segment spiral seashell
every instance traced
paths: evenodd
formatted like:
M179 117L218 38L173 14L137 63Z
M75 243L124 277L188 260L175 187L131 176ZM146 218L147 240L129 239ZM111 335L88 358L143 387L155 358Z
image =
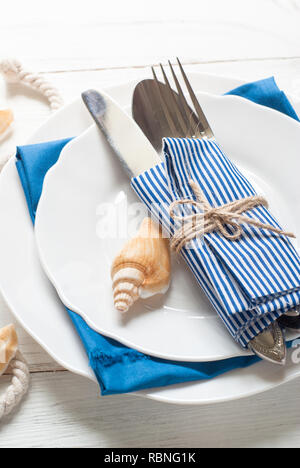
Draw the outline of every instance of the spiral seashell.
M169 286L171 265L170 258L169 241L162 236L161 229L149 218L145 218L142 223L136 236L127 242L121 251L116 257L112 265L111 274L113 284L114 304L117 310L122 313L126 312L139 297L146 298L159 293L164 294Z
M16 331L14 325L8 325L0 330L0 376L5 372L11 361L15 356L17 352L18 348L18 341Z
M0 109L0 138L4 137L6 133L9 129L14 120L13 112L9 109Z

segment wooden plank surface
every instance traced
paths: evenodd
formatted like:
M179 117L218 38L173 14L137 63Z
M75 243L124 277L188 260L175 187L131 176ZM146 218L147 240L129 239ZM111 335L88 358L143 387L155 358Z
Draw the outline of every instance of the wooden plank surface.
M53 70L104 69L115 67L141 66L179 55L189 62L205 62L274 57L299 57L299 0L293 0L188 0L184 2L180 0L128 0L124 2L117 0L104 1L92 0L72 2L57 0L52 0L47 9L39 0L30 0L23 2L12 0L6 5L5 12L0 19L1 31L0 52L16 55L42 70L53 71Z
M22 407L0 427L0 447L154 447L299 447L299 428L300 406L299 381L291 383L262 395L239 401L202 407L166 405L153 401L127 395L110 397L99 397L97 386L80 377L66 373L42 373L33 375L31 389Z
M180 55L187 69L243 78L249 80L275 75L280 85L290 93L300 98L300 63L299 42L300 0L177 0L151 1L135 0L102 2L98 0L72 3L65 1L10 0L0 18L0 57L15 56L35 71L42 71L48 79L60 89L66 102L71 102L84 88L108 86L129 80L148 76L150 64ZM132 396L123 396L99 398L97 386L62 369L18 326L21 349L30 364L33 379L30 392L20 409L0 424L0 447L155 447L230 447L234 446L267 447L300 447L299 380L262 395L237 402L197 408L169 406ZM0 159L17 144L22 144L50 113L46 102L31 91L17 85L6 86L0 77L0 106L8 103L15 110L16 126L14 136L0 145ZM15 320L0 298L0 327ZM7 383L8 376L1 379L0 392Z

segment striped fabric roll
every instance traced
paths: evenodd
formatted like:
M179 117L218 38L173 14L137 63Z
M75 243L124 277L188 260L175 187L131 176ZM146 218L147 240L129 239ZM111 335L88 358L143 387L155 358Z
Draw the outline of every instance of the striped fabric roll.
M182 255L220 317L235 340L245 348L251 340L285 312L300 304L300 257L288 238L251 225L242 224L243 234L241 238L234 241L227 239L218 232L213 232L193 240L180 251ZM220 206L233 201L256 195L254 188L232 161L227 158L221 150L215 140L200 139L173 139L169 138L164 140L165 162L132 179L132 186L139 197L170 234L174 234L176 226L169 214L169 206L174 200L195 199L189 184L190 178L198 183L211 206ZM278 228L279 224L265 207L259 206L247 212L247 216ZM181 212L186 213L193 208L184 206Z

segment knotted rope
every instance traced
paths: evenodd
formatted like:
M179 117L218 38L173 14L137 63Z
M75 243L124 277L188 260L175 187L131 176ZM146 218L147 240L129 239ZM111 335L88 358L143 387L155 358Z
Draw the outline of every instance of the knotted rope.
M170 215L174 220L181 221L182 224L180 228L176 230L171 240L171 248L178 252L189 242L195 238L211 232L218 232L226 238L232 241L239 239L243 235L243 230L241 224L244 223L268 230L277 234L295 238L293 233L287 232L268 224L249 217L243 214L243 213L252 209L258 206L264 206L268 209L268 202L264 197L257 195L234 201L218 207L212 207L206 199L198 184L190 179L189 184L195 196L196 200L189 199L177 200L170 204ZM175 208L181 205L190 205L201 210L192 214L179 216L175 214ZM233 231L232 233L228 231L227 226L231 227Z
M39 74L35 74L25 70L18 60L3 60L0 64L0 71L8 83L21 83L35 90L47 98L52 112L61 107L63 103L60 93ZM17 352L15 356L9 363L9 368L12 373L12 380L10 385L5 392L0 398L0 420L11 412L20 402L28 389L30 378L29 370L26 362L21 353ZM11 153L1 161L0 170L12 155Z
M17 352L16 356L11 360L9 367L11 369L13 377L12 378L11 384L7 389L3 396L0 399L0 420L5 416L11 413L14 408L18 405L27 391L29 386L30 376L28 366L24 358L20 352Z
M0 71L4 76L7 82L12 83L16 83L20 82L24 84L37 91L43 95L48 99L50 106L53 111L58 109L62 106L63 102L62 98L58 90L45 80L40 74L36 74L24 69L20 62L14 59L7 59L0 62Z
M0 62L0 71L8 83L21 83L35 90L47 98L52 111L59 109L63 104L63 100L58 90L45 80L44 77L39 74L33 73L23 68L20 62L14 59L6 59ZM1 156L0 171L4 166L13 154L9 154L2 158Z

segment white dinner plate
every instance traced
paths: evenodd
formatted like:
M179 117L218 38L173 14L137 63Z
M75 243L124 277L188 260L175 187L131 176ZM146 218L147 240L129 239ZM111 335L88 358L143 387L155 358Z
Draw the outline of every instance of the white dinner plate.
M146 300L139 300L125 316L114 309L110 272L113 260L127 238L125 233L120 237L101 236L101 232L115 229L114 218L121 219L125 228L124 215L128 225L132 219L136 222L135 216L129 211L138 200L131 187L127 175L97 127L93 126L82 135L70 142L61 153L58 163L53 166L46 176L36 218L35 228L38 251L45 271L66 306L79 314L95 330L140 351L160 358L185 361L211 361L249 354L234 341L215 312L183 260L179 261L178 255L173 256L171 286L165 296L156 296ZM286 117L284 122L280 114L258 106L247 100L231 96L217 96L198 93L198 97L214 129L217 140L226 151L269 202L271 209L283 223L287 230L300 234L300 219L295 219L293 201L300 199L300 187L296 180L300 167L298 152L300 145L300 124ZM286 173L282 172L283 154L288 173L291 172L291 184L286 184ZM281 128L292 143L286 152L286 141L282 139ZM111 228L106 227L108 220L104 209L109 203Z
M41 269L34 240L33 230L23 192L13 160L2 171L0 178L0 217L1 221L0 240L0 284L2 293L15 316L21 324L44 349L60 364L71 371L88 378L96 380L89 366L83 346L53 288ZM262 362L250 368L232 372L211 381L199 382L143 391L136 394L166 402L186 404L203 404L240 398L270 389L300 375L300 368L290 363L284 369ZM75 102L65 107L54 115L29 139L28 143L34 143L78 135L89 127L91 119L79 98ZM238 80L202 74L191 74L190 78L194 87L209 93L221 94L243 82ZM106 90L123 107L128 107L135 83L131 83ZM300 114L300 104L294 101L295 108Z

